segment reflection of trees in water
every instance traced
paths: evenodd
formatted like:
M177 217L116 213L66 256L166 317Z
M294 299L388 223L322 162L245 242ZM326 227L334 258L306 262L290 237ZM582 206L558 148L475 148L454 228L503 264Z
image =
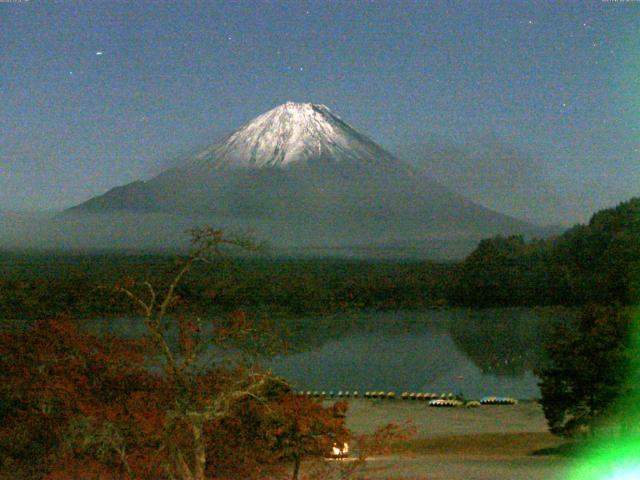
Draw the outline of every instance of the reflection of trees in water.
M492 309L477 311L469 311L469 315L458 317L449 324L449 332L454 343L483 373L489 374L519 376L540 366L544 356L544 345L549 339L552 325L557 322L570 320L575 314L570 310L555 308L553 309Z
M521 375L539 366L544 354L543 347L550 334L550 327L554 322L568 320L576 314L565 308L508 308L501 309L432 311L424 312L371 313L347 317L325 317L284 322L283 328L292 352L302 352L321 348L325 343L342 339L351 335L362 334L396 335L402 333L413 333L432 336L449 335L460 352L469 358L484 374Z
M383 336L389 336L410 333L423 334L427 332L433 336L448 334L446 324L451 316L451 312L443 311L424 311L418 312L404 311L402 312L367 312L356 314L282 320L277 327L287 342L290 353L298 353L322 348L327 342L340 340L353 335L377 334Z
M398 312L367 312L331 316L273 320L271 326L276 334L286 341L287 349L290 354L319 350L326 344L333 341L340 342L356 335L372 335L391 338L396 335L412 334L434 338L441 336L450 336L456 348L485 374L519 376L540 366L543 358L543 346L549 337L551 325L556 322L569 320L576 316L572 310L561 308L530 309L526 308L509 308L511 309L406 311ZM141 321L120 318L106 320L92 324L93 333L109 333L130 338L134 338L140 334ZM435 378L443 374L442 370L452 367L443 359L434 362L433 351L423 351L424 360L432 365L431 375ZM427 341L424 348L431 350L435 346Z

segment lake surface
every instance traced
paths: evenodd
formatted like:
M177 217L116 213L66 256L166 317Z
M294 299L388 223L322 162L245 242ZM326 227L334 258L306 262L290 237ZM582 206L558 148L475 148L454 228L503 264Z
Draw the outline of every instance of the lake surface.
M342 391L407 391L464 394L468 399L488 395L504 395L522 399L537 398L539 394L538 381L532 371L544 362L543 345L548 338L553 324L568 321L575 317L575 313L565 309L514 309L369 312L321 317L281 320L278 325L291 348L288 354L265 359L261 362L276 373L288 379L296 390ZM132 336L140 333L141 322L119 319L93 326L99 330Z
M273 371L288 379L296 389L333 391L346 390L363 392L368 390L462 393L468 398L476 398L487 395L506 395L518 398L537 398L539 394L538 381L532 370L541 364L544 358L543 347L553 323L571 320L573 313L565 310L501 309L479 311L459 310L404 312L376 312L318 320L304 319L290 322L292 329L298 328L300 352L276 357L266 363ZM311 340L311 345L305 344L304 339Z

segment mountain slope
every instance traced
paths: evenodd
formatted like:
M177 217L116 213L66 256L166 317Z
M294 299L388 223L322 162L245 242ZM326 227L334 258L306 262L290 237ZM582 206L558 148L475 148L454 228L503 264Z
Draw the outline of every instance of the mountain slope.
M384 243L432 238L476 238L497 233L527 233L535 230L531 225L482 207L455 193L396 158L373 141L347 124L324 106L288 102L258 117L216 144L205 149L183 165L166 171L146 182L135 182L112 190L71 209L71 213L105 213L112 212L164 213L205 218L218 225L247 226L276 243L287 245L332 245Z

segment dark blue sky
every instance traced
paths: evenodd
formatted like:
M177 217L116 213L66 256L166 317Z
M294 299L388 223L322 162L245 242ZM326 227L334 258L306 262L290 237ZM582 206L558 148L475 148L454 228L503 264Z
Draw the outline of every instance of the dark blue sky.
M321 102L392 151L432 134L463 143L488 133L517 145L545 161L556 187L573 198L585 216L594 205L605 205L640 194L640 2L588 1L526 2L158 2L136 1L46 2L24 1L0 4L0 210L55 209L78 203L111 187L151 175L180 154L213 141L261 113L287 100Z

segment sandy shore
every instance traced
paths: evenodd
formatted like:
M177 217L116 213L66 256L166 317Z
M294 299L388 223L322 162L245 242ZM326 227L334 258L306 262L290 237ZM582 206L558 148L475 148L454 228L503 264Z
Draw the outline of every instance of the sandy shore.
M417 431L417 436L409 445L409 454L371 458L367 465L357 478L387 479L470 480L508 479L521 480L550 480L561 477L567 466L560 457L532 455L533 451L559 445L563 440L548 434L546 422L540 406L534 402L523 402L513 406L484 406L474 409L428 407L425 401L389 401L351 400L346 424L356 433L370 433L380 426L389 423L410 420Z
M370 433L379 426L392 422L398 423L409 419L417 430L417 437L424 438L443 436L492 433L548 432L548 428L540 406L534 401L521 402L516 405L504 406L484 406L477 408L443 408L429 407L427 402L406 400L350 400L347 418L347 426L356 433Z

